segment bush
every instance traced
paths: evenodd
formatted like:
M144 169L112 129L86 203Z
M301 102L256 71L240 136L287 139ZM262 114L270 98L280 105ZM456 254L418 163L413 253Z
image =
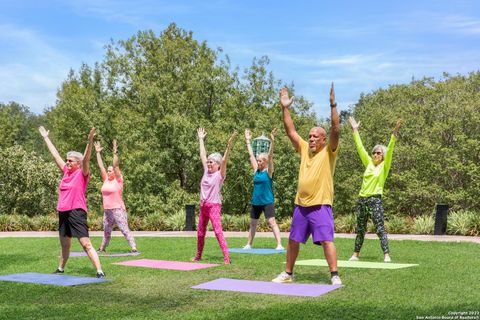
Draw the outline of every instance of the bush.
M235 231L249 231L250 227L250 219L249 215L244 214L244 215L233 216L233 219L235 227Z
M285 232L290 232L290 229L292 221L292 216L283 218L279 224L280 231Z
M164 230L175 231L180 231L184 230L185 226L185 213L183 210L177 212L172 215L167 217L165 221L166 229Z
M429 235L433 234L435 222L433 216L429 215L423 215L425 216L420 216L415 218L414 221L413 229L415 234L425 234Z
M335 232L340 233L352 233L356 232L357 218L358 217L354 214L347 214L349 215L344 215L336 217L335 222Z
M413 228L413 221L411 218L407 217L395 216L391 216L389 220L385 222L385 227L387 232L393 234L410 234Z
M165 216L159 213L151 213L146 216L143 220L144 220L144 229L150 231L159 231L166 230L167 226L166 225L166 220Z
M475 226L476 220L476 216L474 212L466 210L458 210L460 211L451 212L448 217L447 228L447 234L456 235L473 235L476 233Z
M58 230L59 226L58 225L58 216L55 214L50 214L48 215L36 216L32 218L32 220L33 230L38 231L53 231Z

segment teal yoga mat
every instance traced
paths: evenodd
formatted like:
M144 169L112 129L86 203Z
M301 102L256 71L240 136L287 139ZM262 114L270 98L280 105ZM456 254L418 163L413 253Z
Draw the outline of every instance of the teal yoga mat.
M361 268L384 269L398 269L410 267L418 266L418 264L413 264L391 263L379 262L357 261L346 261L338 260L337 263L338 267L347 268ZM298 260L295 265L312 266L328 266L327 261L323 259L313 259L309 260Z

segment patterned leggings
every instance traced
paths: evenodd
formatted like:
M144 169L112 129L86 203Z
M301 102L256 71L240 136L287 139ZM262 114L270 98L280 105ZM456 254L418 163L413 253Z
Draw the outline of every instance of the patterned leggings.
M198 236L197 249L195 260L200 260L202 255L209 218L211 220L215 235L223 253L224 259L224 263L229 264L230 260L228 252L228 247L223 234L220 215L221 209L221 204L211 203L201 203L200 207L200 211L197 236Z
M389 253L387 234L384 227L384 212L382 204L381 196L375 196L366 198L363 197L359 198L357 205L357 234L355 242L354 252L360 252L362 246L364 241L368 219L370 214L375 225L376 233L380 240L381 247L384 253Z
M133 236L130 231L128 226L127 213L124 209L120 208L113 209L104 209L104 235L102 243L102 248L106 248L108 245L111 237L111 233L114 225L116 223L118 227L128 242L131 248L136 248L136 244Z

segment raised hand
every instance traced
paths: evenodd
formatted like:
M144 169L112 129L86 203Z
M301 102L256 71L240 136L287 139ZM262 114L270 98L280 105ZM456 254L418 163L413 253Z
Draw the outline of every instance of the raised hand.
M116 154L117 154L118 150L117 141L115 138L113 141L113 153Z
M353 130L358 130L359 126L360 126L360 122L357 123L355 119L353 117L349 117L348 120Z
M287 88L282 88L280 91L280 103L282 107L283 108L287 108L293 103L294 97L293 95L290 99L289 95L288 90Z
M337 105L335 101L335 94L334 85L333 81L331 85L330 96L330 106L332 107L336 107Z
M252 140L251 139L251 133L249 129L245 129L245 139L248 141Z
M39 127L39 131L41 135L41 136L45 138L48 137L49 133L49 131L47 130L42 126Z
M228 141L227 145L229 149L231 149L233 145L234 140L237 134L237 132L235 129L230 136L228 140Z
M275 136L277 129L275 128L273 128L270 134L270 138L273 143L275 139Z
M90 142L94 141L93 140L93 139L95 132L95 127L92 127L89 133L88 140Z
M393 134L396 135L401 125L401 123L402 119L400 118L398 119L397 120L396 125L394 129L393 130Z
M102 148L101 145L99 141L96 141L94 144L96 152L99 153L103 150L103 146Z
M200 128L197 130L198 138L202 140L205 138L206 134L206 132L204 128Z

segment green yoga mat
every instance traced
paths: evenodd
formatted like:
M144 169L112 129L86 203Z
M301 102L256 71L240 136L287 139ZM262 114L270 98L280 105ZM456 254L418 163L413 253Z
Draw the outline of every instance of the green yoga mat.
M338 260L337 263L338 267L351 268L362 268L385 269L397 269L418 266L418 264L410 264L392 263L378 262L356 261L346 261ZM296 265L315 266L328 266L327 261L322 259L314 259L310 260L300 260L296 262Z

